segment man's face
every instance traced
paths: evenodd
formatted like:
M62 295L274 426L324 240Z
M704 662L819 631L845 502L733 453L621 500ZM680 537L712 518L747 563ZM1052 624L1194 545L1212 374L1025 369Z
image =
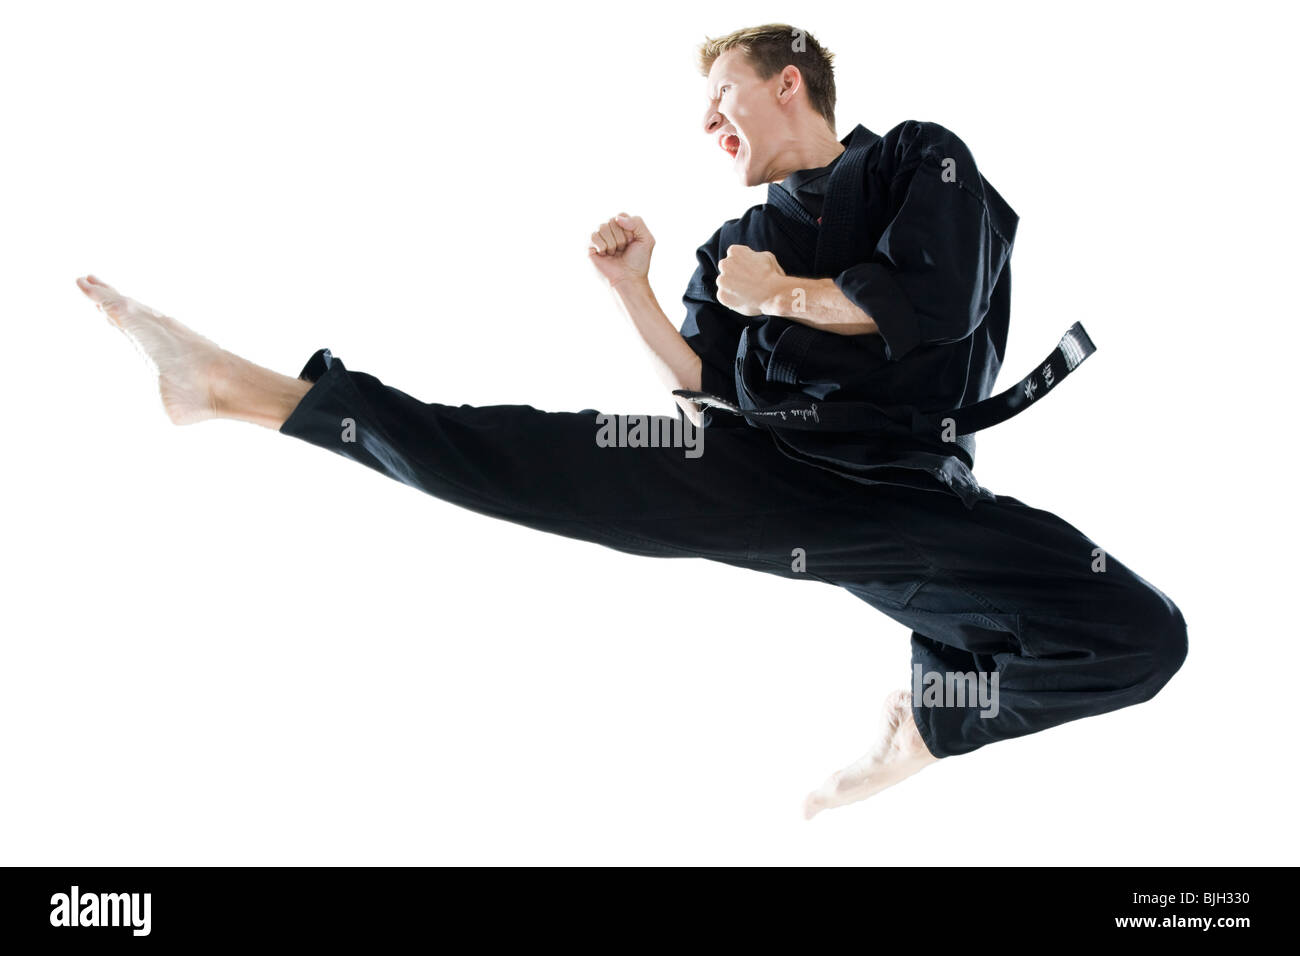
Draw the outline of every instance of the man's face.
M744 186L753 186L776 179L770 166L780 136L782 113L777 97L782 83L782 73L776 73L769 80L763 81L746 60L744 50L732 49L715 59L706 81L706 95L710 100L704 121L705 132L717 141L720 148L732 157L733 168Z

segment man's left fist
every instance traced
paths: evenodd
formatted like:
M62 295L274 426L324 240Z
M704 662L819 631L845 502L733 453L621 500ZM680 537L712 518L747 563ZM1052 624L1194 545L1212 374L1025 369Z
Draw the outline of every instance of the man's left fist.
M786 275L773 254L769 252L758 252L745 245L734 244L728 247L726 256L719 262L717 283L717 302L745 316L765 314L764 306L774 300L781 290Z

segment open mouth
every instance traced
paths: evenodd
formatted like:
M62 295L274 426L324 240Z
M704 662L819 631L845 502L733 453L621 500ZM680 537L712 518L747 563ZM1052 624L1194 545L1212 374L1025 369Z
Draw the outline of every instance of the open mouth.
M737 155L741 144L739 137L733 133L725 133L719 136L719 146L734 159Z

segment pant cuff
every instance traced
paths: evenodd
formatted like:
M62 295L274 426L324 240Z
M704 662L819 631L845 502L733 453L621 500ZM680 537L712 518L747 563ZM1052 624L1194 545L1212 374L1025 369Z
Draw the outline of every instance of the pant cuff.
M315 383L335 364L341 365L340 361L334 357L328 348L320 348L308 359L297 378Z
M931 719L934 708L927 707L913 702L911 710L919 733L928 751L937 758L943 759L949 755L945 749L939 746L935 738L935 729Z
M300 380L311 382L312 386L302 398L279 428L280 433L303 438L311 433L310 423L319 416L315 414L328 397L337 393L340 388L349 385L346 366L327 348L317 349L307 361L298 376Z

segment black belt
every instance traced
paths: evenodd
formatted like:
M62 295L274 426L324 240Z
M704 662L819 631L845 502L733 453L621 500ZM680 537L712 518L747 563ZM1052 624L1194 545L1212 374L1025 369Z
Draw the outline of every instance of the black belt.
M880 406L863 402L820 402L804 397L791 398L776 404L755 408L742 408L721 398L703 392L678 389L672 393L703 406L742 416L752 424L794 430L881 433L905 436L917 435L947 441L996 425L1016 415L1052 390L1097 349L1080 323L1076 322L1069 328L1048 358L1015 386L987 399L944 412L924 413L912 406Z

